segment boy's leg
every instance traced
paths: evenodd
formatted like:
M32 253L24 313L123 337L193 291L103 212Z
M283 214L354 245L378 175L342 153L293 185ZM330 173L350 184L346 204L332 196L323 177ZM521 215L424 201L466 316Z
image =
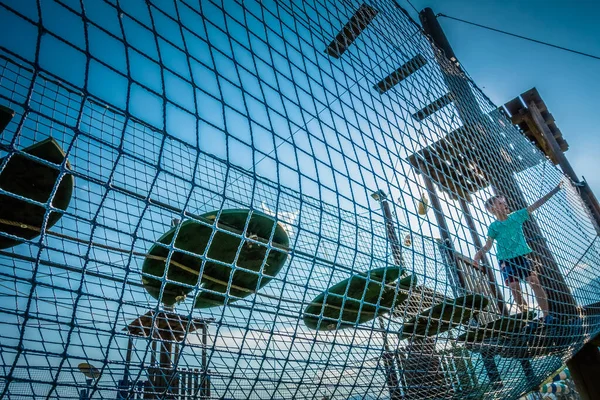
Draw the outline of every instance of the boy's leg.
M523 297L520 284L519 273L517 269L518 266L514 263L514 259L510 260L500 262L501 272L504 279L506 285L510 288L513 298L522 312L526 311L527 305Z
M545 316L549 314L549 308L546 291L544 289L541 285L538 277L536 272L532 271L528 277L526 278L532 289L534 293L539 306L542 311L543 315Z
M514 299L520 309L524 312L527 308L527 304L524 299L522 293L520 282L518 280L514 280L514 281L509 282L509 286Z

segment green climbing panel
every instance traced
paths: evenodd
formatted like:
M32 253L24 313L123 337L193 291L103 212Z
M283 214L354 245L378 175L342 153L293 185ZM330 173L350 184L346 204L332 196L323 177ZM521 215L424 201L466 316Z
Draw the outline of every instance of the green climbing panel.
M245 235L253 241L243 239L239 236L243 232L250 214L248 210L234 210L222 210L218 219L217 228L209 248L206 252L213 230L218 211L203 214L201 218L206 224L191 220L182 223L175 241L170 263L166 267L166 259L169 255L169 249L176 231L176 226L160 237L150 250L141 269L145 275L141 280L149 294L166 305L170 306L185 298L188 294L195 290L194 286L201 282L201 289L195 300L194 308L206 308L223 305L253 294L268 283L282 268L287 258L289 242L288 236L283 227L271 217L256 211L252 212ZM173 282L166 283L161 295L162 278L167 269L166 277ZM267 247L274 229L271 250ZM204 252L208 259L202 271ZM226 293L234 298L226 300ZM239 257L235 259L239 249ZM228 291L228 284L232 285Z
M412 335L424 336L428 337L442 333L457 327L457 325L468 323L469 320L475 316L487 306L489 300L484 296L477 294L471 294L454 299L448 299L425 310L405 322L402 333L402 337L406 338Z
M48 202L60 173L59 168L48 166L19 154L13 154L0 174L0 187L8 192L43 203ZM46 212L46 208L0 193L0 220L0 231L29 240L39 236ZM52 137L24 149L24 152L55 164L62 164L65 159L65 154L59 144ZM52 206L58 209L66 210L71 200L74 184L73 175L67 174L62 177L52 201ZM22 241L0 236L0 250L18 245ZM62 217L62 213L51 212L47 221L46 229L50 228ZM27 225L29 227L15 226L15 223ZM67 169L71 166L67 163ZM1 159L0 164L5 160Z
M416 283L416 279L412 276L404 277L396 284L403 270L401 267L384 267L356 274L340 282L317 296L306 308L304 312L304 323L308 328L320 330L331 330L347 328L369 321L380 315L387 313L398 304L406 299L408 295L408 289ZM396 291L397 285L400 290Z

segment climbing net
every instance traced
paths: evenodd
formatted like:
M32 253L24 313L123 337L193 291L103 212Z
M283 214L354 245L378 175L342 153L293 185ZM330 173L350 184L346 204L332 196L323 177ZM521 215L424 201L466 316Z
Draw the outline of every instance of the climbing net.
M459 66L445 58L395 1L260 0L32 1L0 2L0 25L11 32L0 36L0 103L5 124L0 143L0 397L61 399L222 398L240 399L335 398L515 398L540 384L600 329L594 311L600 299L600 245L595 224L575 187L472 82ZM536 322L536 299L529 285L522 285L529 311L520 310L501 274L495 247L477 270L472 261L493 220L483 203L494 194L504 195L513 211L532 203L563 181L563 188L524 223L533 264L557 322L551 326Z

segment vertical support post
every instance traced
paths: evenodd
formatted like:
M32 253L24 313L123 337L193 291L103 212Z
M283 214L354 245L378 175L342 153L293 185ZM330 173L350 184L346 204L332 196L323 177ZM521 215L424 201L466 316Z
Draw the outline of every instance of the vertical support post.
M158 378L158 372L160 369L157 364L157 345L156 338L153 334L151 345L151 356L149 372L149 379L143 395L144 399L154 399L158 394L159 381Z
M538 131L541 132L552 154L564 173L574 182L579 185L579 192L596 223L595 226L597 232L600 236L600 205L597 199L585 181L581 182L565 155L557 141L545 122L535 102L531 101L527 105L531 122Z
M128 341L126 356L126 363L124 369L124 374L123 379L126 381L130 380L129 379L129 371L132 355L133 343L133 339L129 336Z
M192 369L187 369L186 389L186 394L190 396L191 399L192 397L193 396L197 396L197 394L194 390L193 383L193 373Z
M203 383L198 381L198 379L200 375L200 371L196 368L194 370L194 393L198 394L199 390L201 394L202 393L203 387ZM204 398L202 394L200 398Z
M159 391L163 393L167 396L171 391L170 385L171 385L172 366L171 359L172 344L165 341L159 344L160 348L159 362L160 364L158 376L159 385L160 389Z
M381 205L385 220L388 239L390 243L392 250L393 259L396 266L403 266L402 249L397 236L395 229L389 204L387 200L381 201Z
M151 359L150 363L151 367L155 367L157 366L156 355L157 349L156 344L156 340L155 342L154 337L151 344L152 351L151 352Z
M202 382L201 389L202 391L201 398L208 398L210 395L210 383L208 379L207 351L208 334L207 331L207 322L204 321L202 324L202 376L201 380Z
M118 384L118 389L117 400L125 399L129 397L130 392L133 388L129 381L129 371L131 362L133 345L133 341L131 337L129 337L127 346L126 359L124 368L123 377Z
M440 233L441 238L445 241L450 241L450 235L448 226L442 211L441 203L437 194L436 190L430 177L424 174L423 173L422 177L424 181L427 192L430 199L436 220Z
M455 250L452 243L448 226L444 215L442 211L442 206L431 178L424 174L422 176L429 197L431 201L432 208L434 213L443 244L447 249L450 261L455 265L457 264L455 256ZM462 289L466 287L466 280L462 272L458 268L454 268Z
M79 399L82 400L90 400L90 396L91 388L93 381L93 379L91 378L87 378L86 381L86 387L80 391L80 394Z
M401 395L397 371L393 354L390 349L385 329L385 325L382 318L380 317L378 318L383 334L384 348L385 350L382 357L383 359L386 371L386 381L390 395L391 400L401 400Z
M386 380L391 400L399 400L401 396L398 377L394 358L389 345L384 322L380 316L379 321L382 331L384 350L383 359L386 371ZM388 203L386 199L387 197L386 193L381 190L378 190L370 196L380 203L386 226L388 239L391 243L392 251L395 263L398 267L402 265L402 261L401 248L396 235L393 223L391 211Z
M594 343L587 343L582 349L577 352L571 360L567 361L567 364L578 393L582 400L591 400L600 398L600 381L598 378L600 375L600 352Z
M181 370L176 367L179 365L179 359L180 347L179 343L176 343L172 355L172 367L171 372L169 377L170 379L170 386L173 390L173 393L177 395L181 393L181 384L185 385L185 376L182 377Z

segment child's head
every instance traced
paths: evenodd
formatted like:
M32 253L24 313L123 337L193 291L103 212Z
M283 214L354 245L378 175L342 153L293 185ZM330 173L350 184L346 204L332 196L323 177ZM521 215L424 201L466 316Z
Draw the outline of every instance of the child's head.
M498 195L490 198L485 202L485 206L488 211L496 216L500 214L500 215L504 214L508 214L509 210L507 202L505 196Z

